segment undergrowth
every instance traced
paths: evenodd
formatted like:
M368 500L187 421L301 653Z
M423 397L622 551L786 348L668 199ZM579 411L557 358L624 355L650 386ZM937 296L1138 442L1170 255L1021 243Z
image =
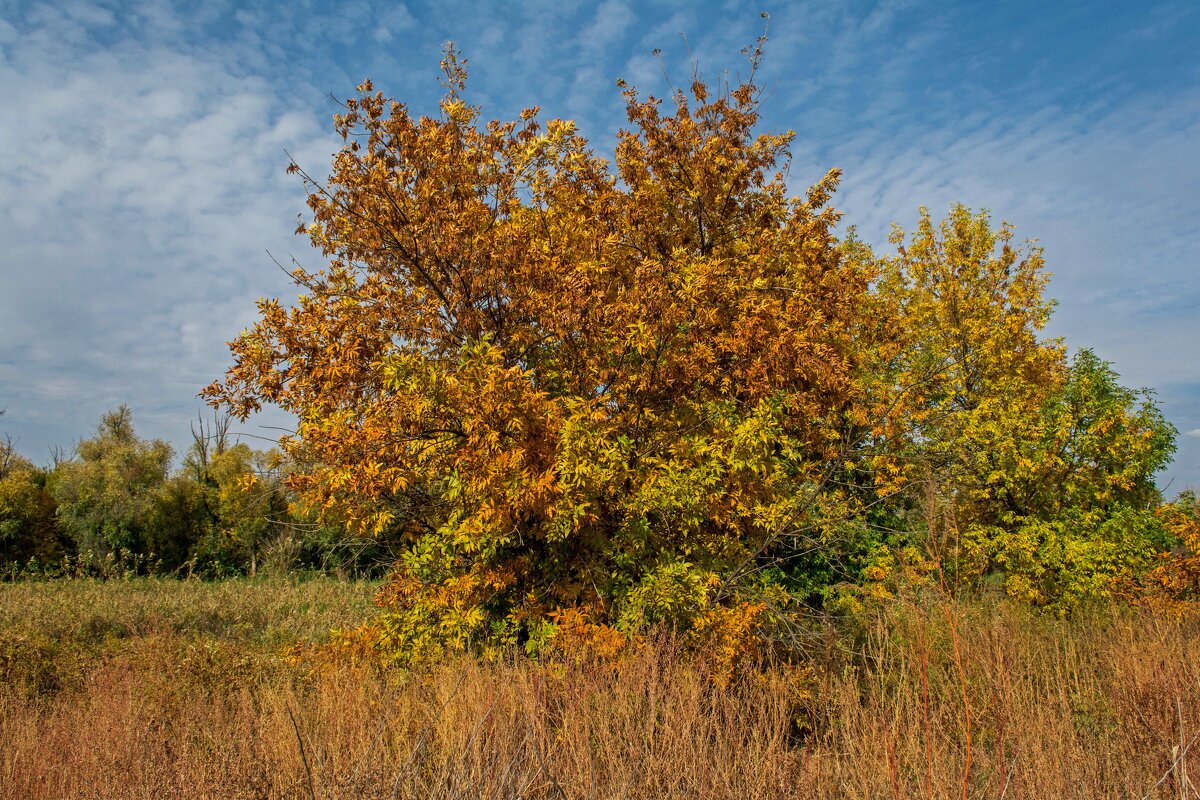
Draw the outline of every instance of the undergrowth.
M463 655L407 672L295 659L296 643L327 641L330 631L361 621L375 586L330 581L197 583L148 580L106 583L67 581L0 585L0 797L9 798L836 798L1015 798L1194 797L1200 717L1200 624L1111 606L1060 621L1002 601L897 600L834 629L803 663L747 665L732 676L663 635L618 661L577 659L562 653L535 663L517 655L491 663Z

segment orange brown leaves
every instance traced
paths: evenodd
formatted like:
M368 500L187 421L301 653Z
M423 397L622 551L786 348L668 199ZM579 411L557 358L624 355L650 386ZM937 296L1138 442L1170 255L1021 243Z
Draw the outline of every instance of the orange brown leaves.
M294 273L306 294L292 309L264 301L257 324L232 343L234 366L204 395L243 416L272 401L299 416L299 434L283 444L306 468L292 480L312 503L361 532L400 531L409 544L386 594L388 640L400 649L475 641L535 641L553 610L590 609L589 625L641 618L643 598L658 608L701 610L722 602L731 585L718 579L764 557L813 505L808 500L846 450L846 420L870 418L858 376L861 344L877 322L867 320L872 264L846 256L831 230L839 215L827 205L840 176L833 170L802 198L788 197L784 181L792 134L756 134L758 91L753 84L713 92L698 82L665 113L658 101L626 91L630 129L619 134L614 168L594 154L569 120L540 121L536 108L512 122L485 122L465 99L465 62L450 50L443 65L447 90L437 117L418 117L364 83L334 122L345 143L324 183L305 175L313 219L305 231L330 260L325 270Z
M1135 596L1136 601L1174 616L1200 616L1200 503L1193 492L1184 492L1176 502L1161 506L1157 513L1162 525L1175 541L1175 546L1171 551L1158 554L1154 567L1143 577L1142 586Z

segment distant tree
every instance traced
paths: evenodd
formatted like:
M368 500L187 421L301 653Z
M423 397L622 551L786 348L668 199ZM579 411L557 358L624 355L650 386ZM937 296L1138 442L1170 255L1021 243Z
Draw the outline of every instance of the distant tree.
M67 552L67 548L56 525L54 502L46 488L47 473L17 453L11 438L5 437L0 443L0 563L25 563L34 558L44 564L58 562Z
M144 550L153 559L147 567L159 573L192 575L195 571L194 552L210 533L211 527L206 508L202 486L186 474L170 475L155 492L153 513L144 529Z
M279 468L281 459L278 453L256 451L240 442L214 457L209 467L209 477L213 491L210 496L211 506L215 512L217 531L226 541L244 555L250 574L257 573L264 548L286 535L291 528L287 498Z
M194 553L197 567L209 570L257 573L264 549L290 534L294 527L290 515L288 494L284 482L284 458L276 451L259 451L235 440L230 433L232 417L219 413L208 423L202 418L192 426L193 444L184 458L183 475L196 490L208 531Z
M58 505L58 521L81 553L99 559L122 553L143 557L149 556L149 545L158 535L153 526L160 515L161 491L168 480L173 452L169 444L161 440L145 441L136 437L131 410L123 404L119 409L104 414L94 437L78 443L74 458L58 465L50 477L51 492Z

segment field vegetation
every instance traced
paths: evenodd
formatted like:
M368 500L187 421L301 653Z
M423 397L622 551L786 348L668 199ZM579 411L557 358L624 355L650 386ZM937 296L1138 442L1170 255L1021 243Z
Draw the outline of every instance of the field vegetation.
M766 663L731 674L662 631L616 662L561 651L534 663L518 652L489 662L465 654L406 671L326 657L330 631L361 621L376 585L327 579L199 581L139 580L0 583L0 796L7 798L572 798L1142 798L1193 798L1200 761L1193 749L1200 726L1200 625L1118 607L1100 607L1063 622L999 598L960 604L925 597L893 602L861 614L851 627L821 630L803 664Z

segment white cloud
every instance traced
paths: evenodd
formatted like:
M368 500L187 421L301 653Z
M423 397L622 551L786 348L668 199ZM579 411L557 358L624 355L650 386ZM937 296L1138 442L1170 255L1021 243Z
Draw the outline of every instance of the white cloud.
M842 145L824 149L831 161L847 168L844 189L837 201L866 237L881 242L892 219L911 223L919 203L942 215L952 200L992 209L995 217L1013 220L1019 236L1038 238L1054 277L1049 292L1063 301L1051 328L1077 346L1094 346L1134 384L1158 385L1171 381L1200 381L1200 352L1171 345L1180 341L1200 341L1200 321L1191 311L1200 304L1200 288L1189 253L1200 249L1200 233L1190 221L1200 215L1200 199L1192 188L1200 182L1200 161L1194 157L1200 136L1200 92L1181 97L1164 110L1155 98L1100 114L1088 110L1066 113L1050 107L1015 124L1001 118L932 127L910 119L889 131L871 130Z
M312 113L293 111L261 77L238 74L236 54L219 48L197 53L131 38L102 49L87 37L87 26L112 23L94 8L80 4L63 18L34 8L19 41L0 56L0 79L7 107L20 112L0 114L0 234L5 289L0 294L0 407L7 407L5 425L35 458L62 441L62 430L84 436L105 409L129 401L145 434L179 440L187 434L186 420L200 404L195 392L222 372L228 359L223 343L250 322L255 297L291 293L286 279L265 256L268 247L284 254L305 245L290 235L304 198L299 182L285 175L285 148L322 164L333 145ZM171 25L164 11L146 5L140 13L155 11L158 27Z
M579 38L579 45L585 52L594 56L613 46L625 33L628 28L636 22L636 17L627 4L618 0L605 0L597 9L591 21L581 32Z

